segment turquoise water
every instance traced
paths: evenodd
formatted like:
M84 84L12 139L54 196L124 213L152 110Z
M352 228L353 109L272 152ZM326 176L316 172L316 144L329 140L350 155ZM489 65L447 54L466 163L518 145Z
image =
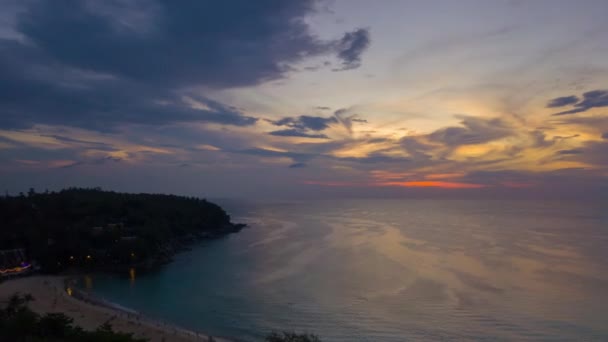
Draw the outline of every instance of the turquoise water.
M188 328L247 341L257 341L272 330L291 330L313 332L325 341L550 340L608 340L608 205L596 203L512 201L350 200L267 204L223 203L236 219L250 224L249 229L219 240L206 242L176 257L175 261L154 274L119 277L95 277L90 285L95 293L107 299Z

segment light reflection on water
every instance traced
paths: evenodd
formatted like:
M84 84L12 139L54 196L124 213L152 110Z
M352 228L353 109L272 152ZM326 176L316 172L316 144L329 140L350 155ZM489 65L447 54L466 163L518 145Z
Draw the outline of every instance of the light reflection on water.
M608 220L603 205L586 203L487 201L387 200L353 200L341 202L292 203L269 205L229 205L234 213L250 222L252 227L227 238L207 243L177 257L176 261L158 273L128 278L100 278L95 281L94 290L108 299L184 326L218 335L234 336L246 340L256 340L271 330L297 330L317 333L326 341L385 341L458 339L463 340L559 339L574 340L608 340L608 266L607 262Z

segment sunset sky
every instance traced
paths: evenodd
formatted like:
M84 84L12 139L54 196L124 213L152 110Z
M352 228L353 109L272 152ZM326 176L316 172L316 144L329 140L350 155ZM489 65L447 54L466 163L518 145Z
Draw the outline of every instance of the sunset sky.
M220 197L402 196L604 196L608 191L608 1L391 1L387 0L287 1L204 1L140 0L134 1L2 0L0 4L0 190L15 193L30 188L55 190L68 186L94 186L123 191L163 192Z

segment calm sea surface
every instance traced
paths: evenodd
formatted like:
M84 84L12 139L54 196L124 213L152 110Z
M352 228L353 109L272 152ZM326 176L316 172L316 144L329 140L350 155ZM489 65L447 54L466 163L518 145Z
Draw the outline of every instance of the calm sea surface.
M249 223L249 228L226 238L201 244L191 251L178 255L173 263L154 274L119 277L95 277L89 284L95 293L107 299L150 315L188 328L247 341L259 341L271 330L291 330L316 333L325 341L551 340L608 341L608 205L598 203L513 201L400 200L350 200L263 204L223 203L237 221Z

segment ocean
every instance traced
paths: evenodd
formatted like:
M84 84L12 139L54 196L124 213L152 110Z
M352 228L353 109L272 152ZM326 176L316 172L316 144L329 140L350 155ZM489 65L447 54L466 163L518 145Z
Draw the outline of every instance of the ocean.
M237 234L199 244L190 251L177 255L174 262L154 273L119 276L96 276L87 280L87 287L103 298L146 314L190 329L244 341L260 341L269 332L283 330L314 333L324 341L464 341L557 340L608 341L608 203L563 201L443 200L374 200L330 200L272 203L220 202L231 214L235 222L247 222L250 226Z

